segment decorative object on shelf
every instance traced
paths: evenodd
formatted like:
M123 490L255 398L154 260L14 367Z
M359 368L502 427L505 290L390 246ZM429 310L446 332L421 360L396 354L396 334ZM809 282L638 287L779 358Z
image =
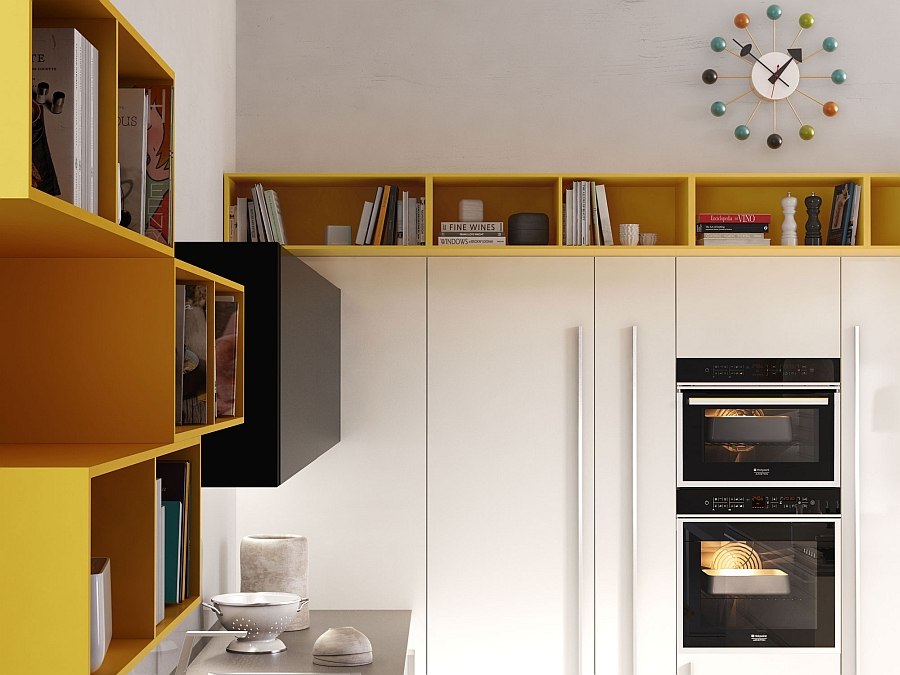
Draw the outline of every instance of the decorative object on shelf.
M483 201L479 199L460 199L458 206L458 219L461 221L480 221L484 220L483 213Z
M807 221L805 225L805 237L804 244L808 246L818 246L822 245L821 229L821 224L818 218L820 209L822 204L822 198L812 192L804 201L808 215Z
M100 668L108 650L112 636L112 611L111 592L110 559L105 557L91 558L90 567L90 671L94 672Z
M295 594L303 598L308 597L308 542L305 536L290 534L259 534L242 537L240 547L241 587L242 593L261 593L278 592ZM306 629L310 626L309 607L303 606L283 630L292 631Z
M628 246L638 245L640 240L640 225L636 223L623 223L619 225L620 237L620 243L623 245L630 245Z
M296 594L268 592L260 593L242 593L215 595L209 603L200 603L217 614L220 623L228 630L237 631L247 631L246 636L237 638L225 650L232 653L272 654L286 651L286 646L278 637L287 627L295 616L308 602L308 598L302 598Z
M371 643L367 636L353 627L341 627L339 628L330 628L317 639L313 647L313 664L323 666L346 667L366 665L373 662L373 652Z
M508 228L508 244L513 245L547 245L549 241L549 218L546 213L523 212L513 214L509 217Z
M768 7L766 13L772 24L772 51L764 52L750 31L750 16L745 13L736 14L733 22L735 27L746 32L746 42L732 38L739 49L728 48L729 42L723 37L714 37L710 43L711 50L718 53L725 52L739 59L751 67L749 75L721 75L714 69L705 69L701 75L702 83L713 85L724 79L749 79L749 89L726 101L716 100L709 109L714 117L724 117L729 106L750 93L754 93L757 100L746 121L734 129L734 137L743 141L751 136L750 123L762 104L768 102L772 103L772 132L766 139L767 146L772 149L781 148L785 140L778 132L778 102L785 101L799 124L799 137L803 140L811 140L815 133L814 127L804 121L791 99L795 93L818 105L825 117L834 117L839 109L834 101L822 102L799 88L802 79L829 79L836 85L843 84L847 78L846 72L838 68L829 74L815 74L801 75L801 65L822 52L831 53L837 49L838 43L835 37L825 37L819 48L807 53L800 47L795 46L803 33L813 28L815 20L812 14L803 12L798 19L799 31L782 51L776 37L776 22L783 16L781 7L773 4Z
M345 225L326 225L326 245L352 245L351 230L352 230L351 226Z
M798 200L788 192L786 196L781 199L781 203L784 219L782 225L781 245L786 246L795 246L798 244L797 229L797 224L794 216Z
M652 245L656 245L658 238L657 233L639 233L639 244L648 246Z

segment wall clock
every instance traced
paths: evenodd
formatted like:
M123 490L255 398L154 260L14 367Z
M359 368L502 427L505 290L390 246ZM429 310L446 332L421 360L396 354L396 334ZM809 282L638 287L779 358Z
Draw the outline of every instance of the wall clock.
M814 137L815 129L803 118L812 110L820 110L827 118L838 114L838 105L832 100L821 102L800 86L806 80L828 80L838 86L847 80L846 72L837 68L829 74L807 74L809 60L823 53L833 53L839 44L834 37L826 37L818 48L810 52L798 44L805 33L814 26L814 16L809 13L801 14L798 20L799 30L790 42L779 41L776 28L783 11L779 5L770 5L765 12L772 25L771 41L757 41L750 30L750 16L745 13L736 14L733 25L743 32L729 40L721 36L711 39L710 46L715 53L726 53L743 62L750 71L745 75L720 75L712 68L703 71L701 80L711 86L724 79L748 80L749 89L727 101L717 100L709 107L713 116L722 117L733 103L751 94L755 95L756 102L745 121L734 128L734 136L739 140L747 140L751 134L750 125L760 108L770 103L772 111L771 131L766 140L767 147L774 149L782 147L784 140L779 131L778 112L791 113L799 124L799 138L809 141Z

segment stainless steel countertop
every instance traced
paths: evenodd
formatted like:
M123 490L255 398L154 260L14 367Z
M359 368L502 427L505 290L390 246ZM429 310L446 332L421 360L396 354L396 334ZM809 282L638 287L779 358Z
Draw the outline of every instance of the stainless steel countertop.
M253 673L285 674L328 673L335 675L355 673L362 675L404 675L411 610L310 610L310 629L282 633L280 637L288 649L280 654L234 654L226 652L230 638L211 638L188 668L188 675L199 675ZM343 668L312 665L312 649L317 638L331 627L352 626L364 633L371 641L373 649L373 664Z

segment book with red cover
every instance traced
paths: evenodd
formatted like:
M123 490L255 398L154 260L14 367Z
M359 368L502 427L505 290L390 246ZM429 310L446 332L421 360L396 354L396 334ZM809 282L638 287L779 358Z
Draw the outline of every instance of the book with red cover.
M724 223L728 224L749 223L771 223L771 214L767 213L700 213L697 217L697 223Z

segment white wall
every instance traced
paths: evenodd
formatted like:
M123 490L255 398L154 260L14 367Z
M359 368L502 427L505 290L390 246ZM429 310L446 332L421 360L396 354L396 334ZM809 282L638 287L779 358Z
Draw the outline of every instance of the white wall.
M816 138L804 143L797 135L799 125L787 107L777 113L785 147L775 152L764 146L772 124L772 104L766 104L751 122L752 138L742 143L733 138L734 127L748 119L754 105L751 94L732 104L726 117L714 118L708 110L713 100L727 101L750 88L744 81L722 79L714 86L702 84L699 74L708 67L724 75L748 75L750 68L731 55L711 52L709 41L716 36L744 39L746 34L733 26L733 16L741 10L751 15L751 31L763 49L771 43L771 21L765 17L769 0L722 3L718 0L696 0L688 4L666 0L388 0L238 0L237 159L240 170L305 171L506 171L510 172L649 171L900 171L900 130L895 111L900 95L900 74L892 54L900 5L883 0L852 4L837 0L780 4L785 12L776 25L781 49L797 34L799 14L812 11L817 23L796 42L809 55L827 35L839 39L838 51L816 55L803 65L806 74L829 75L836 68L845 69L850 79L840 87L827 80L804 80L801 88L820 101L835 100L841 108L837 117L825 118L817 105L796 94L791 98L802 119L816 127Z

